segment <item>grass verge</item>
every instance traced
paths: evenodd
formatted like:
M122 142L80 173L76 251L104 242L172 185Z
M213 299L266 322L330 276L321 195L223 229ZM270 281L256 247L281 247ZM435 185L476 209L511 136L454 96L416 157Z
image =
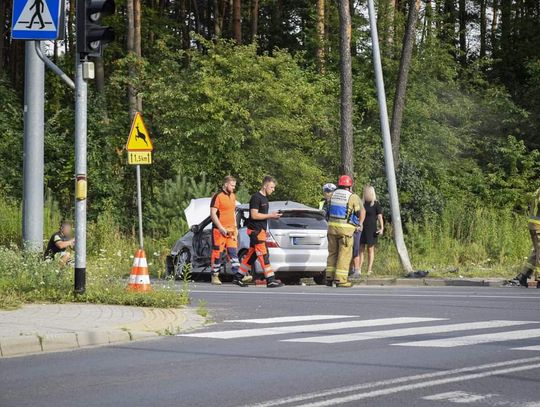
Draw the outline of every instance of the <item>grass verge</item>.
M129 265L125 264L119 268L116 259L101 258L99 262L93 261L89 262L87 272L87 285L86 294L79 296L74 296L73 287L73 269L69 267L61 267L55 262L43 262L39 256L31 255L25 255L16 247L0 247L0 309L14 309L25 303L38 302L49 302L58 303L75 301L93 303L169 308L186 306L189 302L189 293L187 284L177 289L174 283L161 285L146 293L131 292L127 291L125 279L129 273Z

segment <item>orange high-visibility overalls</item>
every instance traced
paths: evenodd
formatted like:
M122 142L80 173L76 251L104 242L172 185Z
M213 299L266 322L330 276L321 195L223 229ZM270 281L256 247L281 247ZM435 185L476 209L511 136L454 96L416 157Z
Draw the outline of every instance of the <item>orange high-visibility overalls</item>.
M214 226L212 230L212 240L211 265L212 273L219 273L222 266L222 262L223 253L226 251L231 262L231 266L233 274L238 273L239 267L239 262L237 252L238 243L237 238L238 235L236 221L236 199L235 194L229 194L224 191L220 191L213 196L210 206L217 209L217 215L221 224L228 232L226 236L221 233L218 228Z

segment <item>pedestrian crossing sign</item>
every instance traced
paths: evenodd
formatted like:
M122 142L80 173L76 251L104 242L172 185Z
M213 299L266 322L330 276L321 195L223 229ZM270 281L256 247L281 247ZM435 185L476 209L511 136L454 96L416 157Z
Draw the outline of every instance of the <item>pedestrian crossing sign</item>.
M133 121L126 146L127 152L142 151L153 151L153 144L149 134L143 121L141 114L137 112Z
M14 0L13 6L11 39L26 40L53 40L58 39L63 31L62 29L63 21L62 23L63 0Z

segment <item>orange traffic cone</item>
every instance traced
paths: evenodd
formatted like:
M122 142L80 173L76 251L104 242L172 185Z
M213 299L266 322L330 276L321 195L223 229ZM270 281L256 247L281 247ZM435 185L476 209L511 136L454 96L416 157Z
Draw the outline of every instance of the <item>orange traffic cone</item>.
M150 281L147 263L145 253L143 249L138 249L135 255L134 261L130 275L128 285L128 290L142 292L146 292L151 290Z

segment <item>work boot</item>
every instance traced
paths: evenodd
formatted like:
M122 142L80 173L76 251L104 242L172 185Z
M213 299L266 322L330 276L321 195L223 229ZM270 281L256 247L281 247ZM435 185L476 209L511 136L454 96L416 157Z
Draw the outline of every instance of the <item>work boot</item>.
M216 285L222 285L222 283L219 277L219 273L213 273L211 279L211 284Z
M247 287L248 285L241 280L239 279L233 279L233 284L237 285L241 287Z
M248 274L249 275L245 275L242 279L242 282L247 283L245 284L250 283L253 281L253 277L252 276Z
M326 280L326 286L331 287L333 286L333 280Z
M527 276L521 273L517 275L515 279L521 286L528 287Z
M270 288L275 288L282 287L284 284L279 280L272 278L267 280L267 287Z
M353 283L349 281L345 282L337 282L336 287L349 288L353 286Z
M249 286L243 281L244 276L242 274L238 273L233 276L233 284L237 285L241 287L245 287Z

